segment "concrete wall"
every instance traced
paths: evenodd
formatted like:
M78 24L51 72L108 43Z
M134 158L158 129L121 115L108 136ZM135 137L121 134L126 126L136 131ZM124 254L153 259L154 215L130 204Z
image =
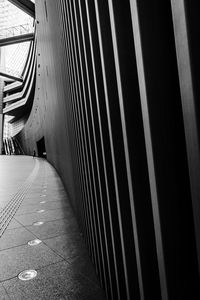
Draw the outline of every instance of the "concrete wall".
M56 15L55 3L51 1L51 6L48 12L51 23L48 22L45 11L44 1L36 1L36 8L37 26L36 30L37 34L37 73L35 99L30 117L22 134L25 140L24 148L25 148L27 154L32 154L34 149L37 151L36 142L44 136L45 138L46 149L49 161L56 167L62 177L64 182L67 183L67 189L72 201L75 197L74 192L73 176L72 173L71 156L68 139L68 135L66 123L66 99L63 92L64 88L64 76L61 70L62 60L60 60L61 54L59 45L60 41L58 22Z

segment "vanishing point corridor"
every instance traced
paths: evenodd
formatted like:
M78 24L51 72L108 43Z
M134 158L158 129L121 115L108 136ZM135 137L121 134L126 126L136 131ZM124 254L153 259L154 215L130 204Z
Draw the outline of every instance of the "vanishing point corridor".
M200 294L200 42L200 23L198 1L180 0L0 0L0 300L200 300Z
M0 201L0 299L3 300L53 299L67 299L72 300L79 299L96 300L101 300L105 299L93 266L91 262L80 230L77 223L66 193L59 177L55 170L46 160L24 156L0 156L1 176ZM37 277L33 280L26 280L26 274L21 280L19 274L27 270L32 270L37 272Z

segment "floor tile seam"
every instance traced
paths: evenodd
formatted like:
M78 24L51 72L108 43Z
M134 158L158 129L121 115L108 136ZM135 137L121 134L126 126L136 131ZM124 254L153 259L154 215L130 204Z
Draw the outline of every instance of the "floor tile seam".
M23 224L14 217L12 218L22 226L24 227L33 226L33 225L35 222L31 224L25 225ZM56 221L65 219L67 218L58 218L60 219L56 219L45 221L43 222L46 223Z
M83 273L79 271L76 273L82 276L82 277L86 279L93 284L99 289L101 290L102 289L100 285L98 285L88 277L83 274ZM76 258L77 256L77 258L80 256L76 255L74 256L72 256L67 259L64 258L63 261L64 261L68 264L69 268L71 264L72 266L72 263L69 263L71 262L67 260L69 259ZM49 266L58 264L63 260L56 262L55 262L48 265ZM36 268L36 270L41 270L47 267L48 266L41 266L40 268ZM99 280L98 276L97 279ZM96 271L95 274L96 276Z
M58 201L53 201L53 204L50 200L49 202L45 200L42 200L37 203L33 204L30 205L28 203L27 205L23 203L20 208L22 211L23 213L23 210L28 210L35 209L39 206L42 207L46 208L44 207L50 207L48 206L53 207L49 209L57 209L61 208L68 209L66 208L71 209L71 206L67 204L65 205L64 203L56 202Z
M16 276L12 276L14 277L11 277L7 279L3 280L0 280L0 282L3 286L5 289L6 289L4 285L5 282L8 281L12 280L13 279L18 277Z
M62 199L51 197L53 198L51 198L47 196L46 196L47 201L51 202L62 201L70 201L66 198L62 198L64 199L60 198ZM35 196L33 198L29 198L27 199L26 197L25 201L30 201L30 203L32 203L32 201L33 201L40 198L44 198L46 197ZM26 204L28 205L32 205L34 204Z
M9 300L11 299L6 289L2 283L3 290L4 288L5 293Z
M19 228L22 226L26 228L26 227L30 227L34 225L33 224L31 225L22 225L18 220L17 221L15 217L13 217L14 220L21 225L20 227L10 228L6 229L9 230L11 230ZM67 221L67 218L60 218L62 219L57 219L46 221L44 222L47 223L60 220L65 220L66 219Z
M52 239L50 238L46 238L48 239L43 239L42 242L51 250L56 254L60 256L62 259L68 263L70 262L68 260L73 258L78 257L78 255L74 255L73 257L73 255L67 258L63 256L56 250L52 249L49 245L45 243L45 240ZM64 235L65 234L60 234L62 235L58 235L57 237ZM86 251L88 255L89 258L89 253L90 252ZM53 236L52 238L54 238ZM80 273L79 271L78 273Z
M68 262L66 258L59 253L59 252L54 249L53 249L47 244L46 244L44 240L42 242L52 251L56 254L60 256L64 261ZM72 258L73 258L73 257L72 256Z
M23 204L22 203L21 207L27 206L27 207L31 206L29 207L34 206L38 205L36 204L25 204L26 199L24 199ZM44 200L45 201L47 202L45 203L53 203L51 202L56 203L54 202L59 203L60 203L60 200L56 201L57 200L53 201L50 201L46 200L48 201ZM71 206L67 204L66 206ZM38 204L40 203L39 201ZM42 199L41 201L43 201Z
M55 262L45 266L42 266L38 268L36 268L36 270L40 270L48 266L53 265L59 264L62 261L64 261L70 266L68 267L72 266L72 262L69 261L72 259L74 259L79 257L79 255L73 255L67 258L67 259L61 255L58 255L62 258L64 258L61 261ZM82 277L86 279L93 284L99 289L101 289L101 286L97 284L87 276L82 273L84 272L79 271L76 273L82 276ZM59 254L57 253L59 252L55 251L56 254ZM90 258L88 254L89 260ZM97 277L96 273L95 271L95 274ZM49 245L44 244L47 246ZM52 250L54 249L49 248ZM99 280L98 276L97 279ZM92 265L92 262L91 263Z
M58 234L58 235L45 238L42 240L48 240L53 238L62 237L63 235L67 235L67 233L62 233ZM77 234L77 236L80 236L80 234Z
M51 239L60 237L64 235L66 235L66 233L61 233L57 235L47 236L49 237L44 237L40 236L40 240L41 239L44 241Z
M49 236L45 236L45 233L44 234L40 234L40 236L38 238L45 240L52 239L50 238L55 238L61 236L69 234L67 233L71 234L72 233L75 238L78 237L82 238L81 237L83 236L79 233L74 232L70 232L70 233L66 231L67 232L62 232L58 234L55 233L54 235L52 232L52 236L50 233ZM8 229L7 228L7 232L10 231L19 229L24 228L31 233L35 235L35 231L30 228L31 226L27 225L29 226L19 227ZM73 238L69 237L70 240Z
M77 257L77 258L80 256L74 255L76 256L71 256L67 259L64 258L60 261L52 263L48 265L42 266L35 269L37 270L41 270L49 266L58 264L63 261L66 262L69 267L73 264L69 262L71 261L67 261L70 259L73 259ZM87 276L83 275L83 273L79 271L76 273L79 274L84 278L88 280L92 283L96 285L98 287L99 287L94 281L90 280L89 279Z
M5 251L12 249L18 248L22 246L25 246L29 243L27 242L25 243L21 243L23 244L13 246L8 248L2 249L0 249L0 252Z
M42 269L50 266L53 265L60 263L65 260L62 259L56 262L54 262L41 266L42 267L38 266L37 268L34 269L37 271L41 270ZM6 288L6 286L5 288L4 283L11 280L16 278L17 280L18 276L17 274L16 276L14 276L4 280L0 280L0 282L3 286L5 290Z
M45 188L43 186L37 187L36 188L34 184L34 189L41 189L39 190L44 189L48 189L48 191L52 190L51 191L60 193L61 191L63 194L67 194L66 193L65 189L60 190L62 191L58 190L55 190L48 186Z
M39 206L45 208L45 207L50 205L51 207L51 201L50 202L43 200L45 201L44 203L42 199L41 201L36 204L26 205L23 203L23 204L22 206L21 204L20 211L21 209L23 214L23 210L28 210L35 209ZM52 205L53 207L55 204L56 203L60 204L58 206L58 207L53 208L49 208L49 210L52 210L62 208L70 208L68 209L72 208L68 205L64 205L63 203L58 203L60 202L53 201L54 205ZM26 200L22 201L24 202Z
M56 192L57 191L61 192L65 192L65 188L63 183L58 186L59 185L55 184L55 177L54 179L53 177L51 182L42 182L43 178L39 179L38 180L39 173L37 177L35 180L35 188L37 189L43 187L43 188L47 187Z
M60 260L60 261L49 263L49 264L44 266L40 266L34 269L37 271L41 270L47 267L61 263L61 262L65 260L63 259Z
M8 228L8 226L6 231L8 231L16 229L21 228L21 223L20 225L19 223L20 226L15 227L11 228ZM14 217L12 218L16 221L14 222L20 223L18 221L14 219Z
M34 191L33 192L34 194L38 194L38 196L41 192L39 191L44 190L43 187L38 188L41 190L37 191L32 190ZM59 193L54 193L56 196L57 194L63 196L67 196L66 192L65 190L62 194L58 192ZM49 190L45 192L48 192L46 193L50 192L49 187L45 188ZM34 189L34 187L31 188Z
M54 197L56 197L58 195L62 196L66 196L67 198L67 195L66 191L62 191L62 193L61 193L58 191L55 192L54 190ZM43 187L41 187L37 189L41 189L38 191L34 191L34 186L32 187L33 191L34 194L38 194L38 196L41 192L40 191L41 190L45 190L44 189ZM52 194L52 190L51 192L49 187L46 187L46 189L47 189L49 190L45 192L48 194L48 193Z
M50 193L49 191L48 193L43 191L40 193L37 194L33 191L32 193L31 189L29 190L30 194L32 194L34 195L30 197L28 196L27 195L27 199L31 199L30 200L35 197L41 197L42 193L45 193L46 197L51 198L49 199L53 198L51 199L55 198L58 199L62 197L63 198L68 200L69 202L69 196L68 198L67 194L60 195L59 193L56 195L52 195L51 191Z
M39 221L45 222L45 223L50 221L54 221L63 219L66 218L62 216L58 217L60 216L55 216L55 217L54 219L54 215L44 214L44 212L42 213L35 213L24 215L15 215L17 221L20 222L24 222L25 227L26 226L30 226L34 224L36 222L38 222L37 217L38 216L40 216L40 220ZM25 221L22 219L27 217L26 216L32 217L33 219L32 223L30 224L27 223L25 219ZM58 210L58 214L62 214L62 210L60 213ZM71 217L70 215L69 217ZM33 216L30 216L31 215ZM23 220L20 220L21 219Z
M50 250L56 254L61 258L64 259L61 255L57 253L47 245L42 241L44 240L41 240L43 244L45 244L49 250ZM22 224L20 223L24 229L25 228L28 232L29 230L29 233L31 233L38 239L40 239L40 237L39 237L34 233L32 232L28 229Z
M46 220L42 221L45 223L53 221L65 219L66 218L57 218L55 219L50 220L44 221ZM38 221L35 221L31 224L27 224L23 226L31 226L36 222ZM19 222L16 218L15 220L19 223ZM20 222L20 224L21 224L21 223Z
M21 225L21 223L19 224L28 230L28 231L32 232L30 228L26 228L28 227L32 227L34 225ZM80 233L77 233L77 235L80 235L78 236L83 237L82 233L80 231L79 226L78 229ZM57 220L51 220L53 221L44 222L44 224L49 223L56 221ZM68 233L66 233L62 233L60 234L55 236L64 235ZM16 228L10 228L12 229L7 229L9 230L13 230ZM64 219L57 219L60 220L66 220ZM62 226L65 227L65 225ZM19 228L21 227L16 227ZM48 239L47 237L46 239Z
M16 216L21 216L33 214L38 212L36 211L34 212L29 212L20 214L16 214ZM61 211L63 211L62 208L63 207L59 208L55 208L45 209L45 212L52 211L56 210L61 209ZM44 212L39 213L42 215L43 213Z

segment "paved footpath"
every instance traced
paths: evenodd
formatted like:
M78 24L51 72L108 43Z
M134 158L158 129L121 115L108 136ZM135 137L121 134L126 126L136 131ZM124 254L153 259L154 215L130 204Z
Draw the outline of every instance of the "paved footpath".
M91 262L81 234L62 183L54 168L45 160L26 156L0 156L0 300L58 300L84 300L104 300L105 297L95 273L94 267ZM26 270L33 270L33 272L22 273ZM31 275L36 276L30 280ZM21 274L22 280L19 278Z

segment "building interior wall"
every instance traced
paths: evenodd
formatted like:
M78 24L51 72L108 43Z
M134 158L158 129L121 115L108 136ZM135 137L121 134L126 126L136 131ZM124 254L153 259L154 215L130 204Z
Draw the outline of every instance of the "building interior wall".
M199 176L200 171L198 121L198 90L196 81L198 71L192 67L198 57L195 51L191 61L191 50L195 49L194 24L187 23L187 15L194 13L194 7L184 5L185 1L163 1L111 0L42 0L36 2L37 74L35 96L32 111L24 128L17 137L20 141L26 154L32 155L34 148L37 152L37 142L44 137L47 159L55 166L63 181L85 238L91 257L108 299L198 299L193 296L199 294L199 260L200 254L199 219L200 207Z

